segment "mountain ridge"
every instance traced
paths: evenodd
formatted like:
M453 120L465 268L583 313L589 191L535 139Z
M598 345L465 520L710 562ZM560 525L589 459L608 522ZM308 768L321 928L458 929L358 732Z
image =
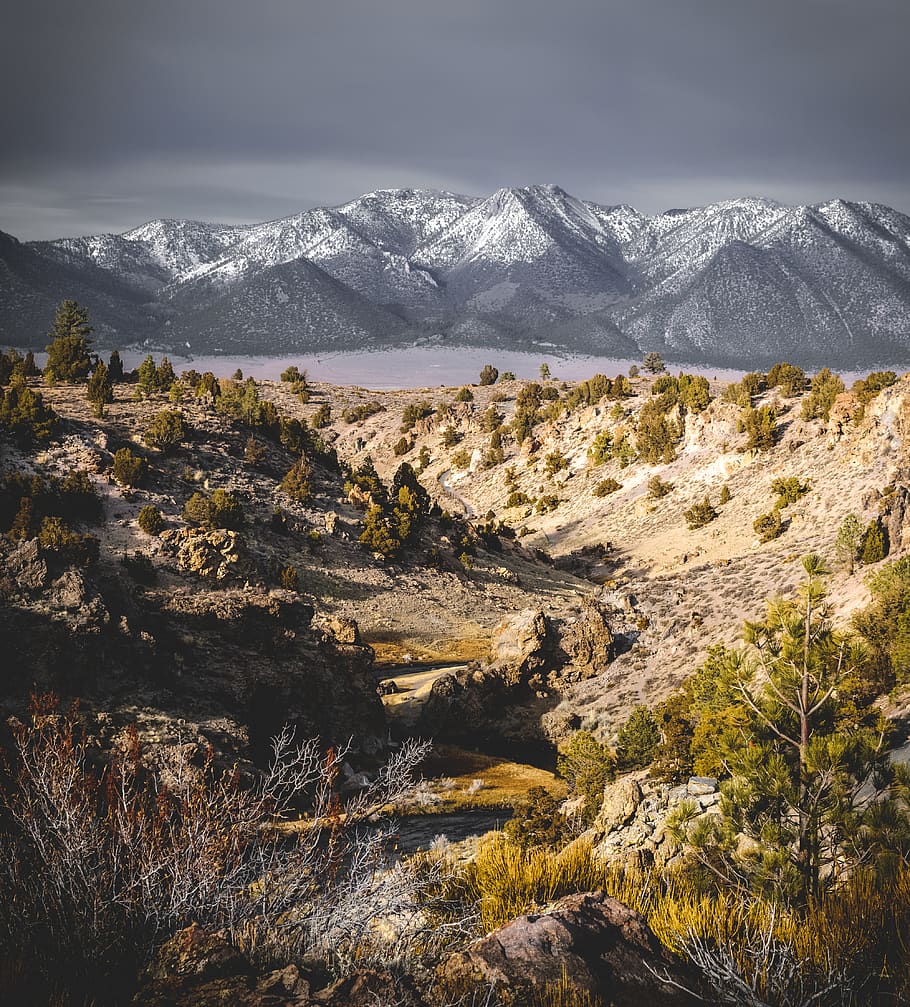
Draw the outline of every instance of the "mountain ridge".
M910 364L910 218L886 205L837 199L793 207L755 196L649 215L623 204L607 206L576 198L554 184L499 189L485 199L429 189L378 189L335 207L318 207L263 223L232 225L159 217L123 233L27 242L0 233L0 343L41 348L57 301L71 295L90 308L98 343L257 354L341 350L426 343L532 350L543 343L562 351L610 355L620 346L662 352L668 359L699 364L759 366L784 356L804 365Z

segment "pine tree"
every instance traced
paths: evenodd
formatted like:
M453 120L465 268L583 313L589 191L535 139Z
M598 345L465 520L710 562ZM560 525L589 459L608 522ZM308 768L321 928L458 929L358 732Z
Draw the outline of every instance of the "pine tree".
M89 325L87 310L72 300L64 300L57 310L53 327L48 337L51 341L47 347L48 357L44 372L46 384L52 385L58 382L74 383L86 377L92 368L93 361L90 351L91 341L89 337L94 329Z
M858 514L852 513L847 515L840 527L835 543L835 549L838 559L848 570L852 574L863 543L864 529Z
M103 419L104 411L104 406L114 400L113 389L110 382L109 371L105 364L99 360L87 383L87 398L92 405L95 416Z
M621 769L633 769L645 767L651 763L660 740L660 730L651 712L646 706L638 705L620 729L617 736L616 751L617 763Z
M666 368L660 353L656 351L651 351L645 354L643 362L643 366L645 370L652 374L657 374L665 371Z
M108 370L109 380L112 384L124 381L124 373L123 364L118 350L113 350L109 359Z
M796 600L772 600L765 621L745 624L748 651L731 659L736 689L752 728L741 728L724 759L734 778L724 788L722 807L726 828L724 838L705 863L726 844L724 856L737 885L746 877L754 886L785 894L801 905L818 896L844 872L878 861L883 863L907 841L908 815L895 781L907 784L905 769L890 764L885 743L888 722L874 704L874 690L868 689L866 651L833 629L826 599L823 562L813 554L802 561L806 576ZM696 847L707 852L714 826L699 829L694 836ZM737 850L742 832L753 842L747 856Z
M142 362L137 371L137 377L136 398L149 397L153 395L158 388L158 370L152 355L148 355Z

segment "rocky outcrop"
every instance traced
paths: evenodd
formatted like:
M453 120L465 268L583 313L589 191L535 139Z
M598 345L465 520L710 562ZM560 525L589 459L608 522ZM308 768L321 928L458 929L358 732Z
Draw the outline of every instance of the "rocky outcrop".
M522 916L468 946L466 950L452 957L445 965L446 976L455 983L489 983L512 994L526 994L549 985L565 984L573 993L595 996L617 1007L688 1007L702 1001L704 991L700 975L673 956L656 938L641 915L600 891L568 896L541 913Z
M568 658L568 665L560 669L560 685L577 682L603 674L616 655L616 642L607 617L607 609L593 600L584 599L581 617L562 629L560 643Z
M573 684L603 673L615 655L616 643L607 619L607 609L592 600L585 600L578 617L556 620L540 610L522 610L502 620L493 632L488 662L476 663L463 672L438 678L422 711L420 730L437 738L476 742L488 739L548 748L578 727L575 716L553 713L562 693Z
M388 972L370 969L362 969L327 986L322 978L304 973L294 964L275 969L257 969L230 941L225 931L211 932L194 924L167 940L142 975L139 989L132 1001L134 1007L251 1007L371 1007L378 1003L395 1003L405 1007L422 1007L422 1002L410 986L400 983Z
M491 643L491 658L488 671L499 678L508 686L527 684L534 688L543 687L543 678L551 661L552 641L550 622L542 611L523 610L503 620L493 631Z
M896 485L893 492L886 495L882 500L882 523L888 537L889 548L893 552L899 551L910 538L910 489L905 485Z
M242 536L236 531L221 529L202 530L181 528L165 531L161 536L162 543L175 549L178 566L209 581L222 582L232 579L244 580L250 577L254 571Z
M12 580L19 589L29 592L41 590L45 585L48 574L47 564L41 555L37 539L31 539L20 543L5 560L5 575Z
M596 854L605 859L623 858L633 859L638 865L664 867L681 854L681 845L667 827L667 818L686 801L694 822L700 817L720 814L720 796L717 780L707 777L691 777L687 783L672 787L627 775L606 788L601 808L589 833Z
M22 715L33 691L57 693L62 699L79 698L86 716L99 716L99 730L113 734L127 721L138 723L143 740L153 745L169 745L188 740L212 746L227 759L246 758L269 759L270 738L288 724L303 738L318 737L327 744L346 744L353 735L358 753L377 754L384 746L387 728L372 669L373 651L361 643L357 624L348 618L316 624L313 607L293 591L135 589L99 570L70 568L45 589L25 595L14 589L0 605L0 646L6 656L0 682L0 709Z

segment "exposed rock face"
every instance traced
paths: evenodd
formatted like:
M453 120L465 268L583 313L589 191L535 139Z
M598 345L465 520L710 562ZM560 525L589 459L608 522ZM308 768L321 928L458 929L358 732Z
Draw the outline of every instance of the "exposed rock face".
M232 578L243 579L251 575L252 567L242 537L235 531L220 529L202 531L187 529L172 529L161 534L162 541L176 546L178 562L183 569L215 582L222 582Z
M510 991L524 992L565 981L571 990L596 996L617 1007L688 1007L700 1002L704 990L699 975L679 960L660 944L641 915L601 891L564 897L543 913L523 916L471 944L464 952L454 955L445 966L446 974L453 980L488 982Z
M313 624L313 607L293 592L250 590L133 590L95 570L69 569L41 592L13 591L0 606L0 647L6 656L0 683L0 707L21 715L32 692L54 691L63 698L80 697L86 716L105 710L98 729L113 735L126 721L135 721L145 742L158 746L188 741L208 745L229 759L253 755L260 761L269 759L269 739L289 723L301 738L318 737L328 744L346 743L353 735L358 752L372 754L381 751L386 734L385 719L372 671L373 651L361 644L357 624L348 619Z
M641 788L635 778L627 777L606 788L602 805L596 817L593 827L596 832L606 836L623 827L631 821L641 803L643 796Z
M37 539L31 539L21 543L6 559L6 573L22 591L37 591L44 587L48 574L46 562L41 557Z
M523 610L502 621L493 631L491 646L492 661L489 670L509 686L540 679L547 666L551 641L549 621L542 611Z
M603 804L589 834L597 854L605 859L632 858L641 866L654 865L661 868L680 854L681 846L666 827L667 816L684 802L688 802L696 821L703 816L720 814L720 797L717 780L707 777L691 777L687 783L673 787L627 776L605 788Z
M560 676L563 682L575 682L596 676L604 672L615 656L616 650L614 635L607 620L607 613L604 607L589 599L584 600L582 618L564 629L560 643L570 659L570 665L562 670Z
M549 747L577 727L572 716L554 715L553 710L563 691L574 683L602 674L615 654L615 640L607 620L606 609L592 600L584 601L580 618L558 622L539 610L522 610L503 620L493 632L489 662L472 666L466 671L437 680L422 713L421 730L438 738L481 740L485 737Z
M895 489L886 499L883 515L883 524L888 536L889 547L892 552L901 549L906 539L910 537L910 489L905 485L897 485Z

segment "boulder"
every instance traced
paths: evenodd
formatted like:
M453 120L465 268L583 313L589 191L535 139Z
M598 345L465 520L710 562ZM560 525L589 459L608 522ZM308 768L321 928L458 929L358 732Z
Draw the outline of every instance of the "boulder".
M604 837L629 824L635 815L642 801L643 796L641 787L634 778L625 777L605 789L603 801L592 828L598 836Z
M527 681L544 670L547 664L548 652L549 621L542 611L525 609L502 621L493 631L491 646L493 659L490 669L508 685L515 685Z
M522 916L468 946L466 950L451 957L444 967L445 976L454 983L490 984L519 996L560 984L576 995L599 997L616 1007L687 1007L703 1001L705 990L700 975L661 945L639 913L599 891L565 897L541 913Z
M714 794L718 791L718 781L714 778L694 776L689 779L686 787L688 795L692 797L697 797Z
M571 666L560 671L560 679L565 682L585 680L603 673L615 656L615 639L607 619L606 609L592 600L584 599L582 617L561 634L561 646L568 656Z
M245 545L241 535L232 530L216 529L205 531L193 531L181 529L176 531L176 539L178 543L177 560L181 567L206 579L220 582L233 578L246 578L252 570Z
M37 538L21 542L6 559L6 572L20 589L28 591L40 591L46 583L48 574L46 562L41 556Z

